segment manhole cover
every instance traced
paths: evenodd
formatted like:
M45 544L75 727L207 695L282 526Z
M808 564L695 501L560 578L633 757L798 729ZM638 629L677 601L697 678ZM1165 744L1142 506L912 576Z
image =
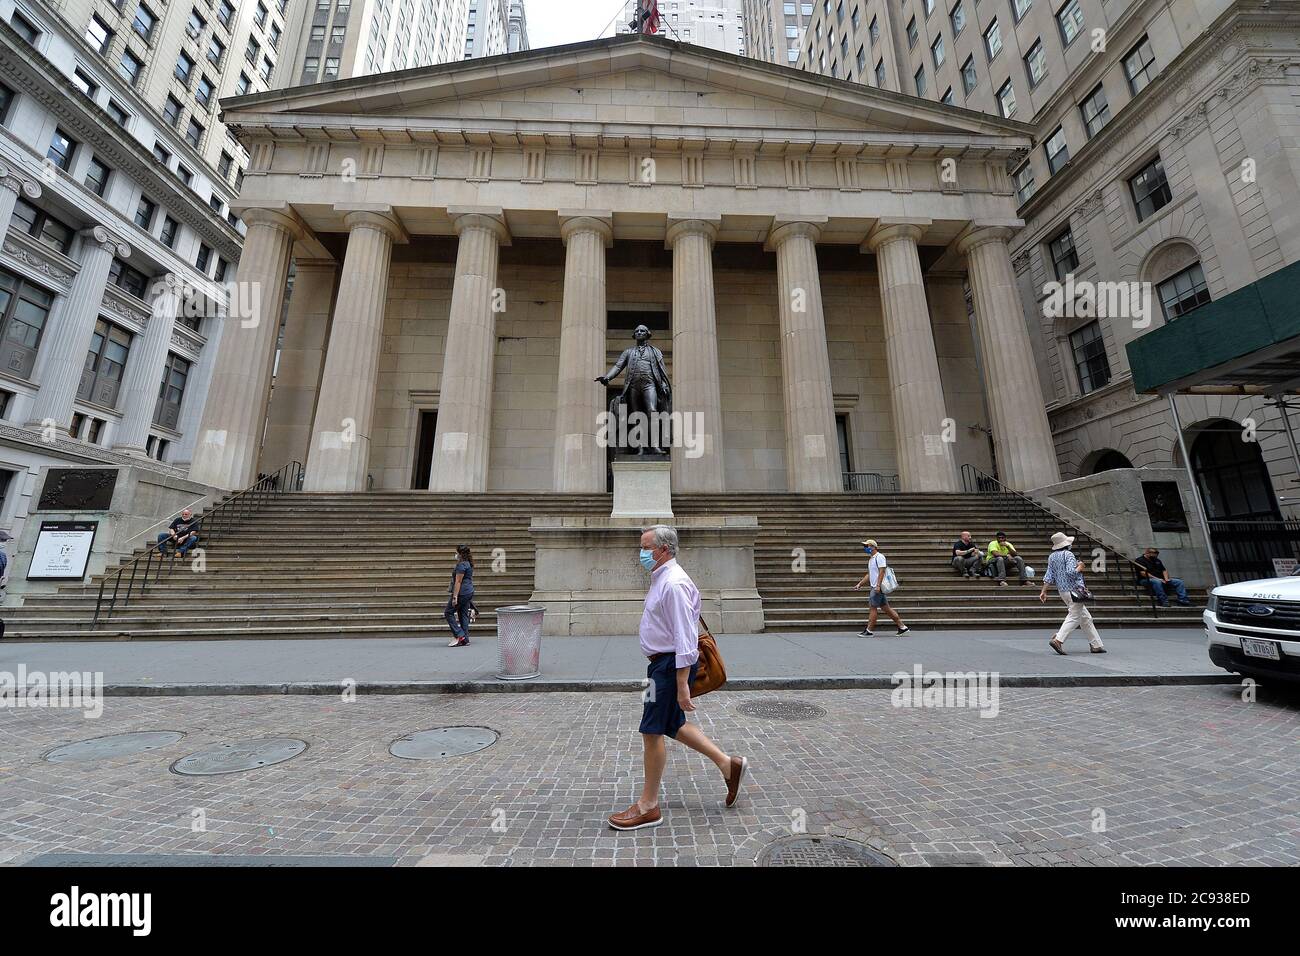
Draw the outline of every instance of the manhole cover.
M179 732L129 732L89 739L58 747L44 755L47 761L60 763L109 759L137 754L167 746L181 740L184 735Z
M757 861L759 866L774 867L836 867L897 866L895 862L886 855L867 846L845 838L830 836L815 837L807 836L786 839L773 844L762 852Z
M469 754L483 750L492 745L498 740L498 734L489 728L474 726L459 726L438 728L414 732L394 741L390 747L390 754L400 758L418 760L430 760Z
M280 763L292 759L305 751L308 746L304 741L294 738L278 737L239 740L214 746L179 759L172 765L171 770L177 774L201 776L226 774L240 772Z
M827 713L822 707L800 700L763 699L741 703L737 709L741 714L752 717L781 720L809 720L824 717Z

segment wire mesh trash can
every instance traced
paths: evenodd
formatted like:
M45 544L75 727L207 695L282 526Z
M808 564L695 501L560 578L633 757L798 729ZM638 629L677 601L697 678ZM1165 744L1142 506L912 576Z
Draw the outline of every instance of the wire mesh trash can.
M498 680L521 680L540 676L540 650L544 607L525 605L514 605L497 608L498 652Z

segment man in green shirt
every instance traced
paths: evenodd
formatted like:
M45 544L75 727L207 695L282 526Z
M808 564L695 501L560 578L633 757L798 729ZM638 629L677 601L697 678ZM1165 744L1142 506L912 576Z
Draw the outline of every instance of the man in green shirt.
M988 544L984 565L992 567L999 586L1006 587L1008 583L1006 577L1008 566L1013 567L1018 574L1019 583L1023 585L1027 583L1025 562L1008 540L1005 532L998 532L995 540Z

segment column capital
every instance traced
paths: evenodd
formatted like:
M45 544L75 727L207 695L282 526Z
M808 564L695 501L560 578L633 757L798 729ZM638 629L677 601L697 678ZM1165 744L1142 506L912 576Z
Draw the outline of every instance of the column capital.
M0 162L0 188L9 190L20 196L25 196L30 199L38 199L42 193L40 185L34 180L24 175L18 170L11 167L7 164Z
M350 233L360 228L368 228L384 233L394 243L408 243L410 237L400 220L390 206L380 204L342 205L335 204L334 211L344 213L344 224Z
M924 232L932 223L932 219L918 218L903 218L885 217L879 219L869 231L859 251L874 252L886 243L900 239L910 239L914 244L918 242Z
M491 232L501 245L509 245L512 240L506 223L503 210L499 207L473 206L456 206L447 208L447 213L458 236L462 235L465 230L478 229Z
M311 231L289 203L282 203L278 205L267 205L240 209L237 214L247 226L262 225L271 227L284 233L294 240L303 240L310 235Z
M613 245L612 211L561 210L557 212L562 240L566 246L571 235L577 232L593 232L601 237L606 248Z
M80 231L79 235L81 235L86 243L98 246L114 256L124 259L130 256L132 251L129 245L112 234L103 225L97 225Z
M1008 242L1024 224L1022 220L1004 221L971 221L959 235L955 244L958 252L963 255L967 254L976 247L988 242Z
M765 251L774 251L788 240L797 236L806 237L815 243L819 240L823 228L828 222L828 217L779 215L773 217L773 221L764 245Z
M698 214L689 212L675 213L669 212L667 216L667 227L665 237L665 248L671 250L680 238L687 235L703 235L712 244L716 239L721 222L721 214L705 213Z

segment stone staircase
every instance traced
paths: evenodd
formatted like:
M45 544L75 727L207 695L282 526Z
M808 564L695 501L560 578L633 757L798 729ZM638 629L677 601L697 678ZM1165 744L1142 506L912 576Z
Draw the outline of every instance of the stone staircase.
M147 590L91 630L99 579L44 595L29 595L23 607L6 610L7 638L61 639L114 638L190 639L421 636L447 632L442 617L455 544L468 543L475 549L480 634L495 629L496 607L526 602L531 595L534 563L529 524L532 515L608 515L609 495L511 494L442 495L425 492L338 494L290 493L268 501L205 549L206 568L198 573L178 562ZM1057 597L1041 606L1035 586L998 588L990 579L959 579L947 565L948 545L961 529L970 530L981 545L1002 529L1042 575L1051 533L1064 525L1012 496L956 494L801 495L740 493L675 496L676 514L755 514L761 523L755 566L769 631L857 631L865 620L866 593L851 590L865 568L860 539L877 538L902 584L893 601L909 625L920 628L1055 628L1064 611ZM1197 625L1199 609L1161 609L1158 616L1113 574L1088 577L1100 600L1092 611L1101 626ZM1090 554L1092 543L1080 537L1075 550ZM628 539L628 561L636 561L637 541Z

